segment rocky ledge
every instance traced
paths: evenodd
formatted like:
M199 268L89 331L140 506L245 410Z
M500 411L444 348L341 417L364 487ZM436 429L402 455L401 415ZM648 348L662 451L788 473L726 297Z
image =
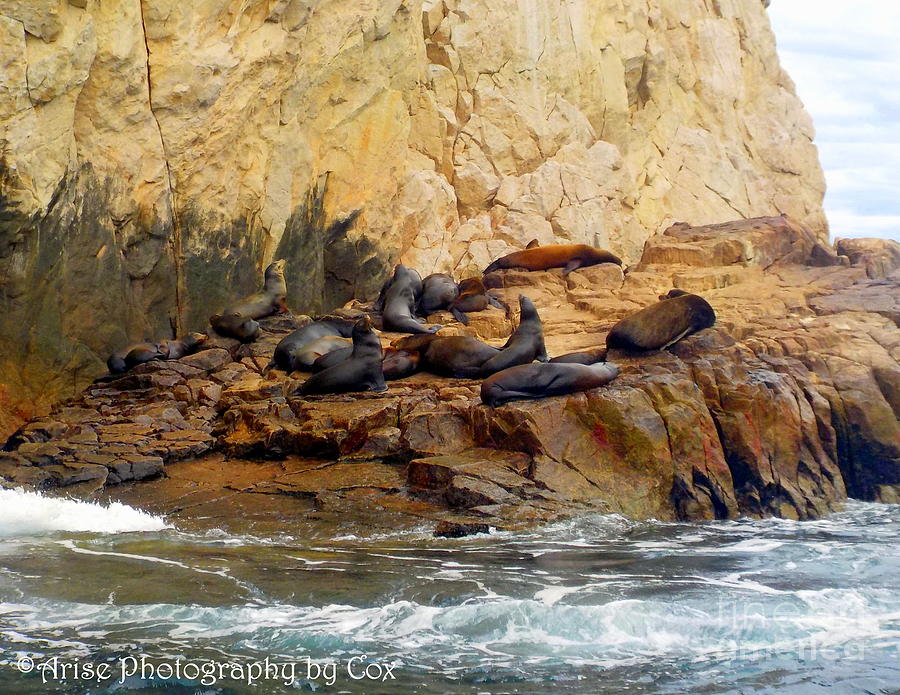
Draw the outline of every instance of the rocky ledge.
M809 520L838 507L845 497L900 502L900 244L879 240L843 240L830 250L794 221L780 216L702 227L677 224L647 242L640 263L624 272L608 263L570 273L509 271L490 278L509 302L525 292L538 304L550 355L603 345L605 332L620 318L652 302L673 286L701 294L716 308L718 323L668 350L641 355L610 354L623 372L610 386L579 394L489 408L478 400L478 382L422 374L390 383L387 392L311 398L290 397L302 374L261 373L278 341L308 318L283 316L263 321L263 338L249 346L218 339L201 352L177 361L145 364L119 379L96 382L77 399L58 405L48 417L29 422L9 439L0 455L0 477L7 486L62 487L81 495L96 495L109 485L132 503L171 513L227 507L245 514L275 509L283 516L343 515L365 509L392 521L438 522L437 533L454 534L554 519L586 511L616 512L630 517L689 520L771 515ZM447 325L443 334L470 334L498 345L513 328L503 312L489 307L464 327L444 313L429 318ZM383 333L385 344L399 336Z

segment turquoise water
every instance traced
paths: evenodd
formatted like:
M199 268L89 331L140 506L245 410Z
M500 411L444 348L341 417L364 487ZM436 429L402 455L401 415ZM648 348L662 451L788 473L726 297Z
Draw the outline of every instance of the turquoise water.
M166 522L123 506L105 509L83 503L65 504L0 490L0 693L415 693L834 693L900 693L900 506L850 502L846 510L814 523L773 520L683 524L628 521L616 516L595 516L523 533L502 533L456 540L434 539L424 530L365 537L321 534L307 540L299 524L277 537L253 537L219 531L166 528ZM98 680L95 672L105 663L109 677ZM18 664L34 664L35 670L23 676Z

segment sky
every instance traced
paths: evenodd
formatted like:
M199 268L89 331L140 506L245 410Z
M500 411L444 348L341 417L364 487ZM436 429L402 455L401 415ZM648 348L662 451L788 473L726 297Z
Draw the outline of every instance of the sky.
M813 118L820 158L827 180L825 207L833 238L871 236L892 238L900 242L900 3L888 0L772 0L768 11L775 35L781 62L796 84L798 94Z

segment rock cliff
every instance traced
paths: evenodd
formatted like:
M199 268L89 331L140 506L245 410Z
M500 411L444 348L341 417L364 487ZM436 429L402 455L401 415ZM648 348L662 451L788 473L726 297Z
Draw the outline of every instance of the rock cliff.
M531 238L597 243L634 262L648 236L681 219L699 224L787 212L824 237L823 184L809 120L779 64L763 4L752 0L674 0L627 3L620 0L307 0L181 1L1 0L0 5L0 432L73 392L103 371L102 360L115 346L199 328L225 300L254 288L262 268L276 256L288 259L292 307L316 312L371 293L398 258L426 272L448 270L463 274Z
M383 525L410 519L442 523L439 532L452 533L552 519L588 510L620 513L633 518L686 519L734 518L737 514L811 519L836 508L849 495L864 499L900 502L900 244L878 240L841 242L854 263L819 244L808 228L779 216L703 227L674 226L647 241L640 262L624 274L618 265L602 264L570 273L504 271L501 291L509 302L523 291L539 306L550 355L602 345L606 331L621 317L651 302L673 286L701 293L717 311L718 323L666 350L638 356L612 355L623 374L608 386L578 394L488 408L478 399L478 382L421 374L391 383L385 393L299 398L290 395L303 375L259 374L280 339L303 319L289 316L265 320L263 338L249 346L223 340L178 361L145 364L114 381L98 381L81 396L19 430L0 455L0 481L44 487L69 486L88 494L117 483L114 495L155 511L203 515L229 513L334 518L367 510ZM442 333L470 334L500 344L513 328L502 310L492 308L472 315L468 328L439 313L429 319L447 324ZM133 482L162 474L167 478L153 483Z

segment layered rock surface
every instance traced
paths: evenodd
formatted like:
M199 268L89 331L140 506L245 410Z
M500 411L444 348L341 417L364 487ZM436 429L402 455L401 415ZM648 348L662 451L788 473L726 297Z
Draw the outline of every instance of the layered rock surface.
M848 495L869 500L900 501L900 263L891 260L900 249L893 241L859 242L856 259L836 255L800 224L780 216L698 228L676 225L647 241L641 261L626 272L609 263L570 273L508 271L491 276L508 302L524 292L539 306L551 355L602 345L605 332L618 320L674 286L702 294L717 311L718 323L668 350L641 355L611 354L623 375L606 387L579 394L489 408L479 402L477 381L446 379L424 374L390 383L387 393L300 398L290 395L304 376L262 371L277 341L303 319L284 317L265 320L263 339L245 347L224 340L179 361L146 364L116 381L94 383L81 397L22 427L0 455L0 473L10 485L67 486L84 491L166 473L166 481L118 487L132 504L150 500L156 510L207 509L229 499L235 508L334 516L364 509L386 518L440 521L444 533L552 519L588 510L621 513L634 518L687 519L731 518L741 514L811 519L837 507ZM500 344L512 328L502 311L490 308L463 327L444 313L430 318L447 324L444 333L466 333Z
M812 142L813 128L779 62L762 2L670 0L635 4L609 0L410 0L250 0L243 2L6 0L0 4L0 432L5 432L102 373L105 356L120 345L197 329L229 299L254 290L264 267L277 256L287 258L292 305L306 312L328 310L352 297L369 297L398 258L426 272L451 270L461 276L533 238L599 244L634 262L647 236L678 220L709 223L762 214L790 213L824 237L823 178Z

